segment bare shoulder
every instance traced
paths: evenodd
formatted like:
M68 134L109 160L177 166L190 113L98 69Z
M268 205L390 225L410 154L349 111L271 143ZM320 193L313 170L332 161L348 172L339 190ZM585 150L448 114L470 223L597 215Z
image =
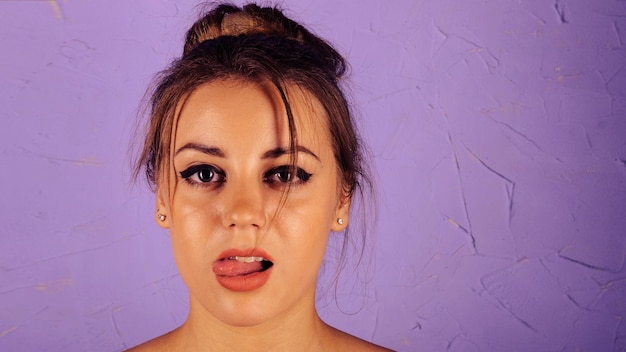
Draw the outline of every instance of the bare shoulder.
M134 347L127 350L124 352L146 352L150 351L151 352L166 351L165 344L159 342L159 337L154 339L146 342Z
M139 345L129 349L124 352L151 352L172 351L170 341L172 332L169 332Z
M340 342L338 346L337 345L337 350L342 351L370 351L375 352L394 351L383 347L361 339L352 335L346 333L338 330L336 330L337 334L336 338L337 337Z
M370 351L374 352L393 351L383 347L364 340L358 339L360 338L353 337L354 340L346 344L346 351Z

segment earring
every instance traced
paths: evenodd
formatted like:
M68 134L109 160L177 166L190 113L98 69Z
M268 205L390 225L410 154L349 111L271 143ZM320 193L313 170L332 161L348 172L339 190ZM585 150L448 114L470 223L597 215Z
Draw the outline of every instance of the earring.
M157 213L158 219L163 222L164 221L166 220L166 215L159 213Z
M343 225L344 222L342 218L338 218L337 221L337 222L339 225Z

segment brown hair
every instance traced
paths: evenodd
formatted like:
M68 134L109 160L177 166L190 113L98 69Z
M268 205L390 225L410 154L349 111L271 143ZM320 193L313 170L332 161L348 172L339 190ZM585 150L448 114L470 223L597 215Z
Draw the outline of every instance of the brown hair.
M180 102L201 85L218 80L230 79L256 82L267 81L276 86L283 100L289 124L290 143L292 148L297 145L297 137L290 105L285 91L287 84L298 86L316 98L325 110L335 158L342 177L344 194L352 197L355 191L363 193L363 185L371 191L371 183L365 168L362 148L348 103L339 85L346 71L346 63L342 56L327 43L296 22L288 18L278 9L248 4L241 8L228 4L220 4L201 17L187 32L183 54L158 76L150 101L150 111L145 141L133 174L135 178L144 170L149 184L153 188L159 184L159 176L169 170L172 135L176 122L176 109ZM290 161L295 167L295 158Z

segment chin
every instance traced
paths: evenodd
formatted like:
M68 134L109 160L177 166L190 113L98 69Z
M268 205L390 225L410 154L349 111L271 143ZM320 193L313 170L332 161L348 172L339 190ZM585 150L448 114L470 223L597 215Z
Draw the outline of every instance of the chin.
M272 319L276 315L273 315L268 312L254 311L254 309L245 310L243 309L238 309L234 312L221 312L220 316L216 316L219 320L225 324L236 327L245 328L253 327L264 324Z

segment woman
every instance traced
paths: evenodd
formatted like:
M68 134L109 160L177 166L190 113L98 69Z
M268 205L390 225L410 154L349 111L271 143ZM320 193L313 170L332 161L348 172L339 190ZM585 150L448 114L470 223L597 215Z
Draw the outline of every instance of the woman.
M176 263L190 294L190 311L186 322L177 329L137 347L133 350L196 351L223 350L322 351L386 350L330 327L319 318L315 308L316 281L330 231L344 231L348 225L352 197L368 179L362 171L361 150L346 100L337 84L345 71L345 61L333 48L275 9L250 5L240 8L228 5L219 5L196 22L188 32L183 55L164 72L153 93L148 132L136 173L143 168L157 195L156 221L162 227L170 230Z

